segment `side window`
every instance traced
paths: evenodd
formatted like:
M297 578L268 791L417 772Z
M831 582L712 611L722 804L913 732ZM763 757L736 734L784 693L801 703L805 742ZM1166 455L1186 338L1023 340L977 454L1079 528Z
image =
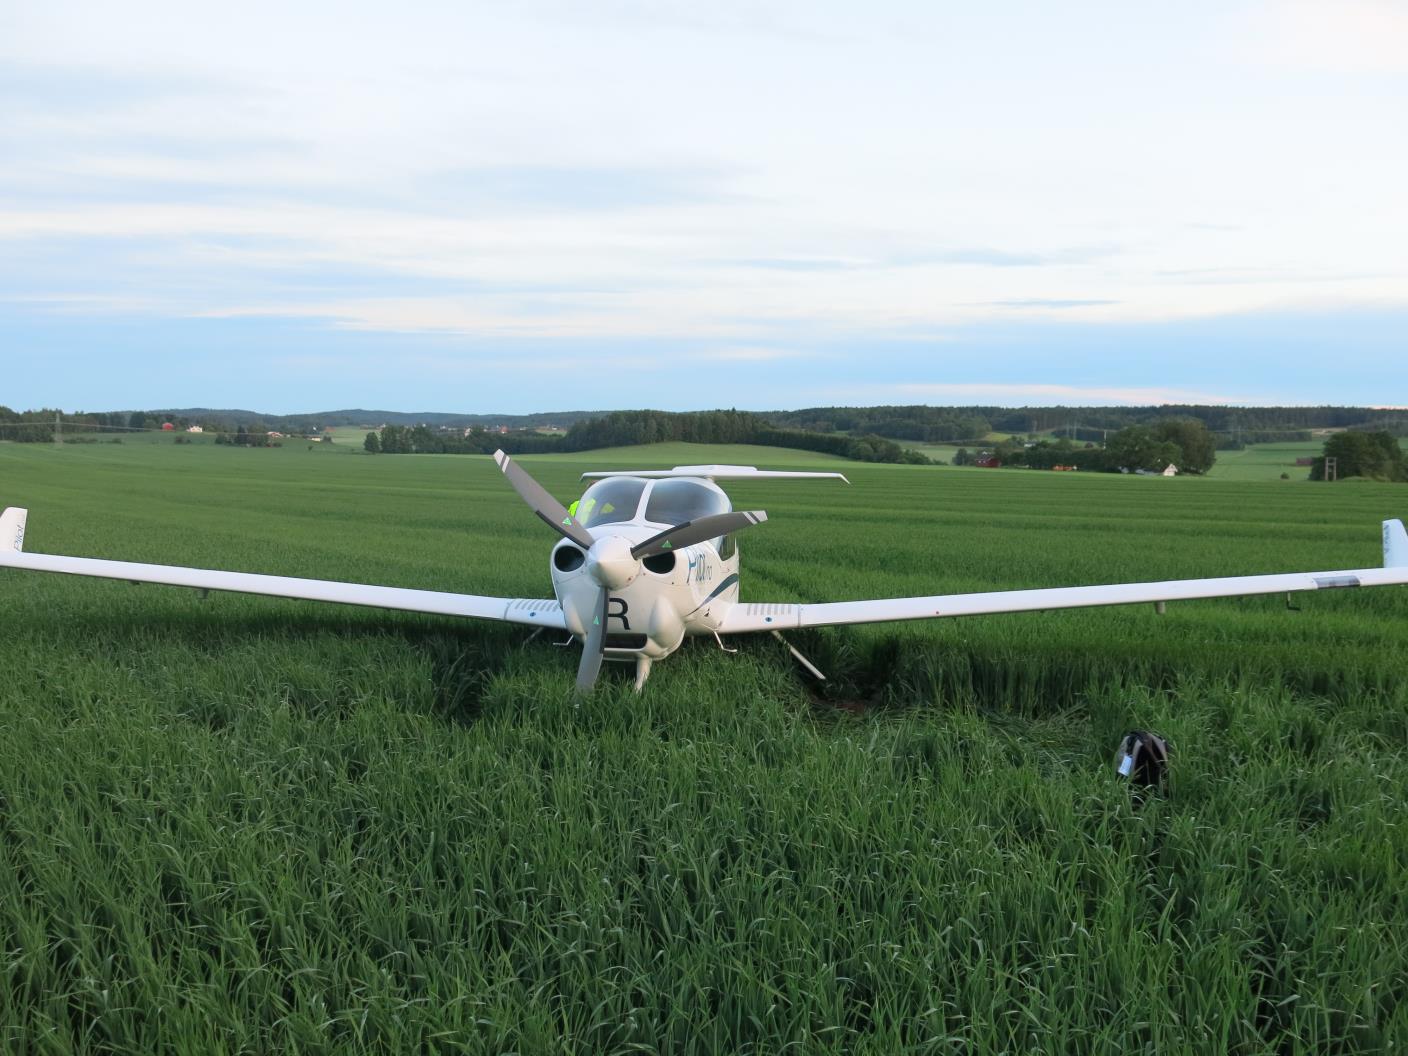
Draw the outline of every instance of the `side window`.
M733 557L736 552L736 543L734 534L729 534L722 537L718 542L718 553L721 560L727 560Z
M650 522L672 525L680 524L708 515L725 512L729 509L729 502L721 492L689 479L661 479L654 483L646 503L645 519Z

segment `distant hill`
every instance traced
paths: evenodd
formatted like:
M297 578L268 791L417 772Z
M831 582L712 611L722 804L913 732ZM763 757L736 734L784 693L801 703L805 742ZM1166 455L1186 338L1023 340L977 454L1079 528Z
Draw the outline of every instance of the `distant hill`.
M1167 417L1194 417L1231 443L1310 440L1313 431L1352 428L1385 430L1398 435L1408 434L1408 411L1346 406L1246 407L1183 405L1099 407L887 406L827 407L753 412L756 417L781 428L854 435L877 435L896 440L919 442L982 442L993 431L1014 435L1062 434L1077 440L1101 442L1107 433L1132 424L1148 424ZM550 411L523 415L434 411L406 412L358 408L279 415L244 409L163 408L146 413L230 426L260 424L285 431L302 431L335 426L425 425L432 428L503 427L519 430L556 426L566 429L579 422L604 418L616 412L607 409Z
M675 440L721 442L773 442L754 435L759 428L852 440L878 438L895 443L981 447L1004 438L1036 440L1064 438L1081 443L1103 444L1108 436L1130 425L1154 426L1169 418L1199 419L1214 436L1219 449L1240 449L1250 444L1307 442L1344 429L1387 432L1398 437L1408 436L1408 410L1344 406L1235 407L1218 405L1180 405L1093 407L1054 406L1010 408L994 406L883 405L826 407L754 412L727 410L679 413L655 411L568 410L519 414L432 411L408 412L366 408L340 409L281 415L246 409L191 407L81 413L63 416L74 427L131 429L154 428L167 421L205 426L205 430L308 433L333 427L379 429L383 426L457 433L475 426L493 433L517 433L527 442L549 425L579 435L570 448L581 449L587 433L606 444ZM54 423L55 409L16 412L0 405L0 439L13 437L17 430ZM693 435L675 419L708 422L741 415L749 420L743 434L731 426L726 435ZM631 419L630 431L649 423L651 435L619 436L622 415ZM833 450L813 443L810 450Z
M507 426L512 429L530 429L553 425L567 428L578 421L602 416L611 412L602 410L545 412L523 415L441 412L403 412L369 409L345 409L280 415L243 409L189 408L158 408L147 413L192 420L225 422L233 426L259 421L275 428L283 426L293 431L301 431L315 427L360 426L376 427L385 424L404 426L425 425L435 427Z

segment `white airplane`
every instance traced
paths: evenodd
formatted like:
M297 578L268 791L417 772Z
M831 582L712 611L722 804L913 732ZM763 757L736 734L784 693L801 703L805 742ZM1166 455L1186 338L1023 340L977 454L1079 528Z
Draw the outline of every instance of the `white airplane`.
M765 512L736 512L717 480L846 479L842 474L761 470L742 466L683 466L663 471L584 473L594 481L569 511L500 450L493 457L510 482L535 513L561 536L549 559L554 600L504 598L32 553L22 550L27 510L8 507L0 517L0 566L126 580L496 620L567 632L584 644L576 684L584 692L595 685L603 659L636 663L636 690L644 684L653 662L674 652L688 635L726 636L797 628L1152 602L1161 610L1170 601L1408 583L1408 535L1401 520L1383 521L1383 568L1019 590L813 604L739 601L739 554L733 533L767 520ZM791 653L817 677L824 677L790 644Z

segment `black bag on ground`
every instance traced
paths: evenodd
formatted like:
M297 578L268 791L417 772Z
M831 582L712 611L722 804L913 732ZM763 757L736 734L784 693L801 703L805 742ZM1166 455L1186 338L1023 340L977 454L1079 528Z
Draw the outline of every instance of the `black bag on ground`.
M1144 730L1135 730L1127 734L1121 743L1116 759L1117 771L1120 776L1127 778L1136 794L1146 791L1164 792L1167 788L1169 764L1169 746L1163 738Z

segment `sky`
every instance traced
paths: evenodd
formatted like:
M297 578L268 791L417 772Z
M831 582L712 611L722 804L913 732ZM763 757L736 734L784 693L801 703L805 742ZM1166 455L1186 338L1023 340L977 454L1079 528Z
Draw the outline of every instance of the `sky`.
M514 3L0 3L0 403L18 408L247 407L278 414L348 407L493 413L619 407L772 409L831 404L1088 404L1177 402L1408 405L1408 0L1139 3L520 0Z

